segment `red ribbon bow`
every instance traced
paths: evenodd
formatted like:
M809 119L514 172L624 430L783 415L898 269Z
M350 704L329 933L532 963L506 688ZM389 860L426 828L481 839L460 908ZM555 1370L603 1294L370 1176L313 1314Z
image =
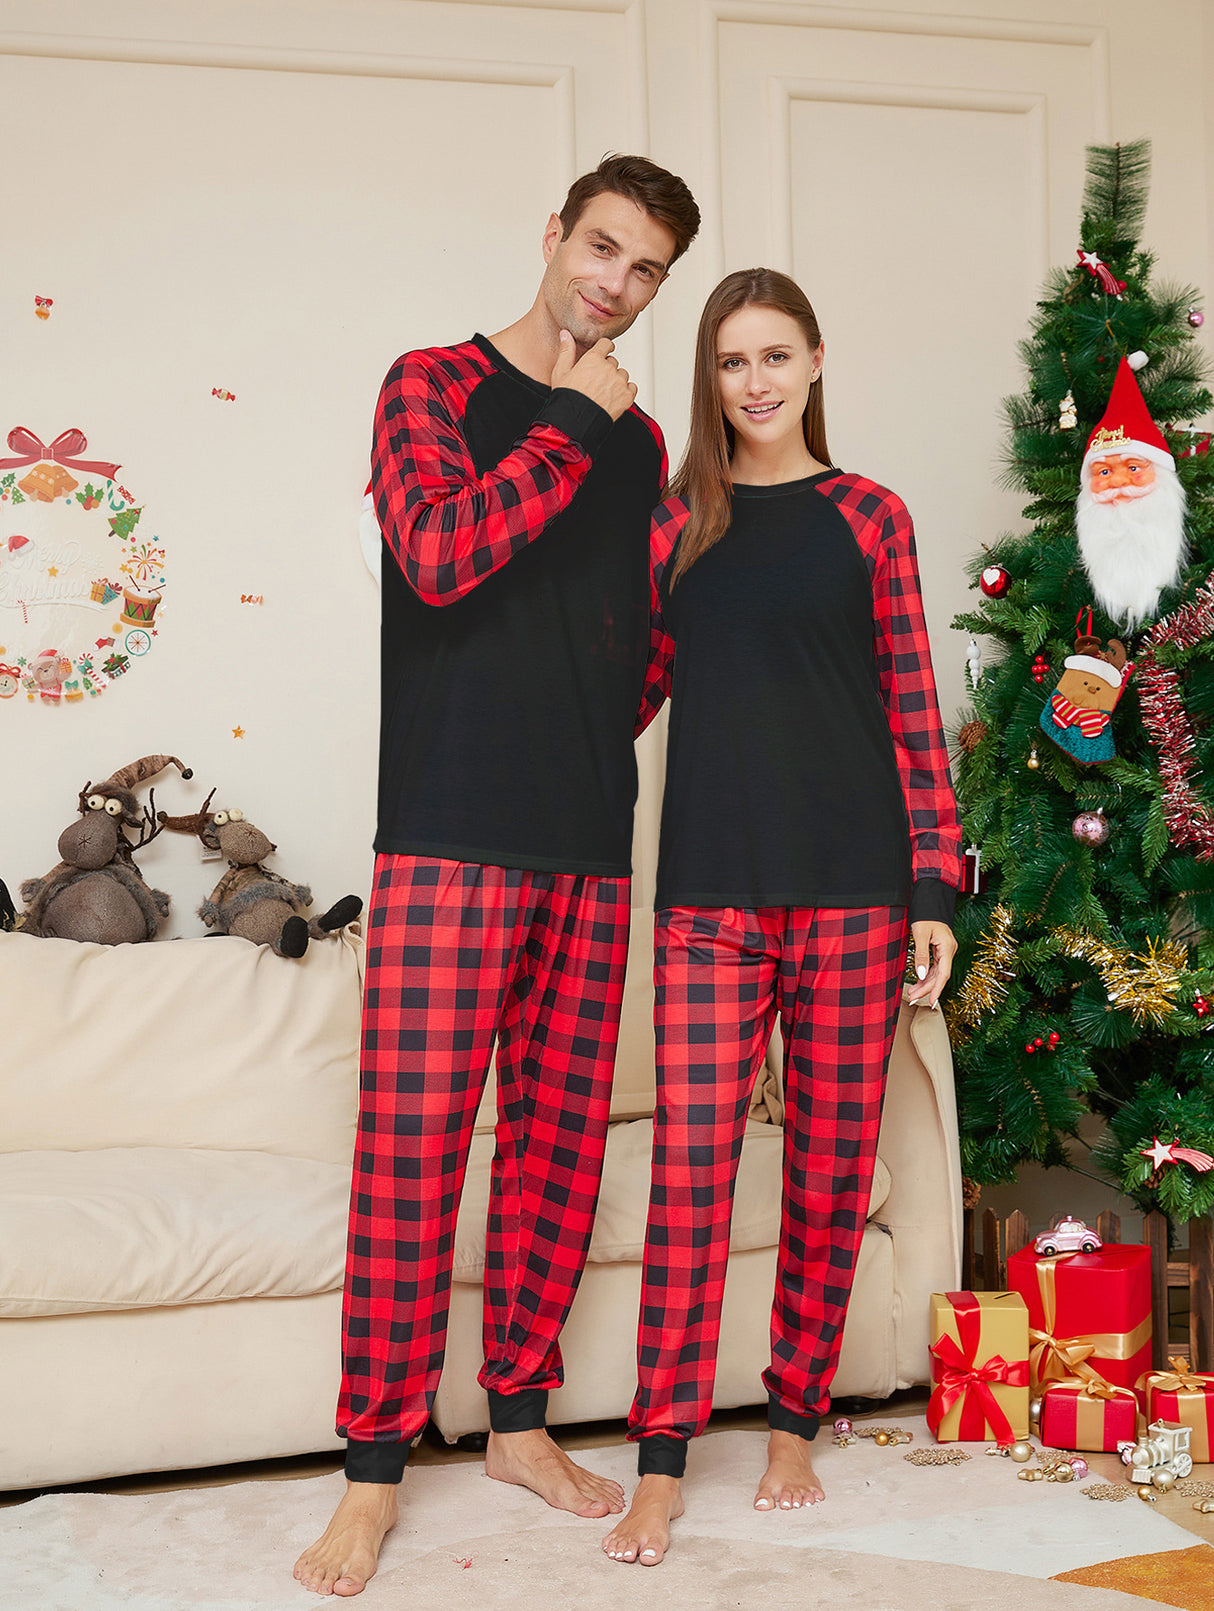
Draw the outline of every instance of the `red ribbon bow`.
M6 444L18 457L0 459L0 469L19 467L44 461L52 461L87 474L97 474L113 480L119 465L97 461L86 461L77 456L87 448L87 439L77 427L65 430L48 446L34 433L24 426L18 426L9 431Z
M933 1378L937 1384L931 1396L926 1419L934 1435L956 1401L964 1400L959 1436L960 1441L976 1441L984 1438L986 1425L999 1443L1011 1442L1014 1436L1010 1421L993 1394L991 1383L1020 1387L1029 1385L1028 1360L1009 1363L996 1354L980 1365L973 1363L980 1339L982 1311L970 1294L950 1294L957 1320L961 1344L945 1334L930 1349L934 1357Z

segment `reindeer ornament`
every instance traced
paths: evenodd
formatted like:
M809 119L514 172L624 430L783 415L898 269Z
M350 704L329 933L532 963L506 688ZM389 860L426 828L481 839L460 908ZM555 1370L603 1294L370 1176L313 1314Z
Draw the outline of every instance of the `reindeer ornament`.
M1099 765L1114 758L1115 749L1111 731L1111 715L1133 671L1133 663L1128 663L1124 644L1113 638L1101 649L1099 638L1092 634L1092 610L1080 611L1076 623L1075 653L1065 659L1063 675L1041 714L1039 725L1044 733L1080 765Z
M213 789L198 813L174 818L160 812L160 825L174 830L195 833L207 849L219 851L228 861L228 870L197 913L212 932L239 936L257 944L269 945L279 956L298 958L304 954L310 939L322 938L356 919L363 908L360 897L346 895L321 917L306 920L300 913L312 903L310 887L291 883L261 864L277 847L237 809L210 813Z
M79 819L63 831L57 843L62 861L43 878L27 880L20 888L26 907L22 932L30 935L107 944L135 943L153 939L169 911L169 895L149 887L134 863L134 852L146 847L163 830L156 823L153 793L141 808L133 790L172 764L187 780L193 773L174 756L149 755L119 770L100 784L86 783L79 796ZM126 834L128 829L139 833L133 843Z

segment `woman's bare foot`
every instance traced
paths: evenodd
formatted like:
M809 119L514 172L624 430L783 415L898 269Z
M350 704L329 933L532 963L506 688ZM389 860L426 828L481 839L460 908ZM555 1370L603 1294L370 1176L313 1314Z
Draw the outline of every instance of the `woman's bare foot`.
M813 1470L810 1458L811 1442L789 1432L772 1430L769 1435L767 1470L759 1485L753 1507L759 1510L799 1508L824 1500L824 1491Z
M624 1510L624 1491L618 1483L598 1476L574 1463L551 1439L544 1428L510 1433L490 1433L486 1453L486 1474L493 1479L529 1488L554 1508L566 1510L583 1517L598 1518Z
M327 1528L319 1540L301 1555L295 1566L293 1575L304 1587L322 1595L352 1596L361 1592L376 1570L379 1551L384 1537L398 1519L397 1493L395 1484L347 1483L347 1490Z
M670 1522L684 1514L680 1479L657 1474L642 1475L627 1514L602 1541L602 1549L613 1559L629 1563L637 1561L644 1565L655 1566L662 1561L670 1545Z

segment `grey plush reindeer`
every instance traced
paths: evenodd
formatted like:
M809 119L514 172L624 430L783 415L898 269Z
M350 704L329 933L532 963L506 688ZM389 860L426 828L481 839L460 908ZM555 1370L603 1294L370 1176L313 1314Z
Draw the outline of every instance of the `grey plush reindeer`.
M158 814L162 827L196 834L207 848L220 851L228 860L228 870L197 913L214 933L238 935L256 944L267 944L280 956L298 958L305 953L309 940L329 935L357 918L362 908L361 898L347 894L323 915L307 921L301 912L313 902L310 887L292 883L263 865L264 859L276 851L276 846L237 809L210 812L213 789L198 813L177 817Z

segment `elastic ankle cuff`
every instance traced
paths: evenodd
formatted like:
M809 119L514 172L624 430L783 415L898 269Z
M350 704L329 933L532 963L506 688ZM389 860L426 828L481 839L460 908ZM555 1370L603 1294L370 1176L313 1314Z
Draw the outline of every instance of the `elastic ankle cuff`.
M687 1449L686 1439L667 1434L655 1434L638 1439L638 1475L659 1474L681 1479L685 1472Z
M381 1484L397 1484L401 1481L411 1448L410 1442L359 1442L347 1440L345 1459L345 1475L348 1481Z
M770 1429L788 1432L810 1441L815 1438L821 1424L819 1415L792 1412L773 1395L768 1393L768 1424Z
M511 1433L545 1427L548 1393L546 1389L525 1389L509 1394L490 1389L488 1395L491 1430L496 1433Z

